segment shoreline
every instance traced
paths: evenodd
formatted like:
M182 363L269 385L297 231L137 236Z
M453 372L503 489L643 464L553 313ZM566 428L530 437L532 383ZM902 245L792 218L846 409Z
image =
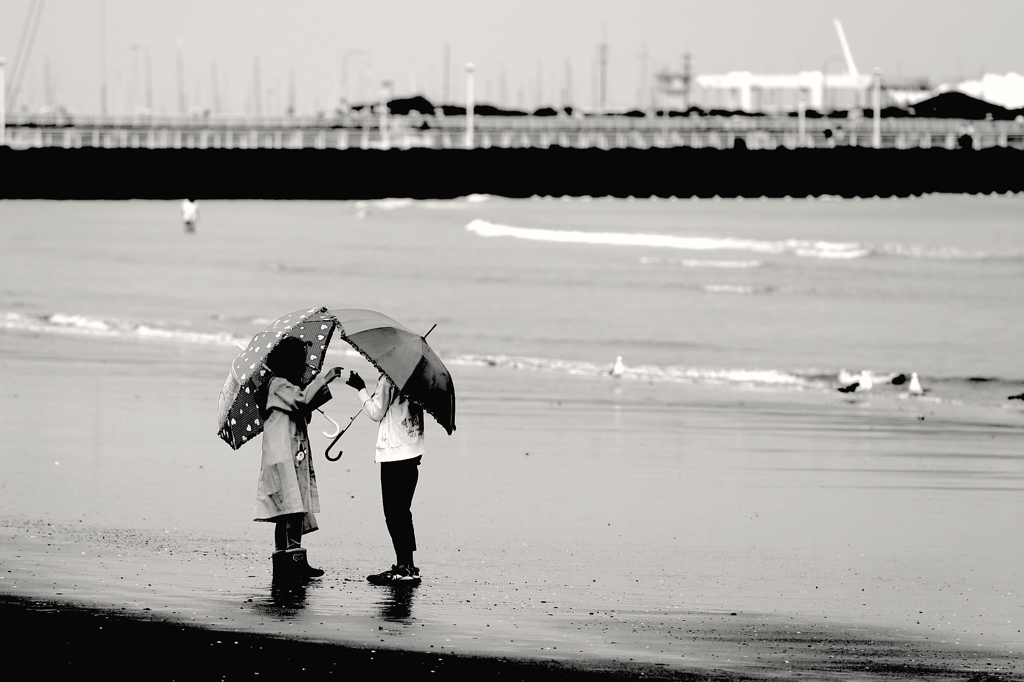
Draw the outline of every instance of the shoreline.
M524 623L524 638L502 645L493 639L482 641L458 622L447 625L414 616L413 601L431 590L374 588L348 577L339 580L335 572L290 590L273 585L269 573L252 575L247 590L212 598L195 585L212 575L221 579L217 593L229 592L231 556L204 562L207 552L193 549L178 553L123 550L117 565L105 563L106 572L95 571L96 555L109 550L80 534L78 540L46 543L15 537L9 521L0 530L9 553L0 565L7 568L0 589L0 617L19 624L11 643L18 651L41 656L52 669L70 673L102 669L95 652L117 648L118 665L152 666L153 659L161 660L160 672L146 677L202 679L281 673L292 675L332 673L354 665L381 665L399 673L502 674L542 679L578 679L763 680L809 675L818 680L871 679L981 680L1006 682L1024 679L1018 655L970 642L950 642L888 628L815 619L792 614L696 611L675 614L609 611L592 620L627 648L617 654L613 645L591 654L572 650L558 634L567 624ZM316 593L344 586L347 582L380 595L376 614L340 612L315 606ZM685 629L674 654L645 656L642 649L667 645L663 630ZM200 671L190 658L167 657L168 650L198 653L216 647L212 656L203 656ZM146 534L104 531L106 538L131 535L148 545ZM74 530L50 528L53 540ZM47 573L35 575L24 564L33 562ZM149 589L160 579L174 583ZM126 577L140 582L119 584Z

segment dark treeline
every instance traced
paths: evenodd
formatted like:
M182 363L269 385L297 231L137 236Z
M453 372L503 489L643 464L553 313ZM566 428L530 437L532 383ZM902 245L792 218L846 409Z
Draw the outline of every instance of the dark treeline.
M467 150L311 150L32 148L22 151L0 146L0 165L4 170L0 199L372 199L392 197L451 198L476 193L511 197L550 196L769 197L820 195L863 196L908 196L934 192L977 193L1024 191L1024 151L1007 148L987 148L982 150L837 148L833 149L722 150L689 148L639 149L496 148Z
M955 91L938 94L908 107L886 106L879 111L880 117L976 120L1014 120L1024 115L1024 109L1011 109ZM684 110L629 111L612 113L581 113L586 116L645 118L667 116L766 117L764 112L749 112L692 106ZM395 99L387 103L389 113L397 115L408 115L414 113L429 116L463 116L468 111L464 105L435 105L421 95L409 98ZM476 104L473 114L483 116L534 116L547 117L563 115L571 116L575 113L572 107L555 108L543 107L530 111L502 108L487 104ZM842 120L854 116L873 117L873 110L869 107L852 110L839 110L821 112L810 109L805 112L809 118L826 118ZM370 110L375 105L359 105L352 108L357 111ZM797 116L797 111L786 114L791 117Z

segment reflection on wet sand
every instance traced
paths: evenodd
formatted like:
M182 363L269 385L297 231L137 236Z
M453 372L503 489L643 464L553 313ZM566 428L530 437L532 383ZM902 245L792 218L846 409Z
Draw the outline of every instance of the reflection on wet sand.
M262 615L279 620L291 620L297 617L306 606L307 592L306 583L297 583L293 581L282 581L274 580L271 584L270 595L251 598L254 610Z
M380 617L383 621L404 623L408 621L411 617L413 603L416 590L416 586L395 586L390 585L380 587L381 599L376 602Z

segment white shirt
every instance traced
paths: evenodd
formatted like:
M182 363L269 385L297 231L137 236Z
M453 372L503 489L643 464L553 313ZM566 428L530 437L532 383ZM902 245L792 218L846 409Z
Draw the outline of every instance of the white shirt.
M374 394L370 395L365 388L359 390L359 396L362 402L363 411L373 420L380 423L376 445L375 461L379 463L397 461L414 458L425 453L424 440L423 411L419 405L412 403L404 396L397 393L392 385L385 377L381 376Z

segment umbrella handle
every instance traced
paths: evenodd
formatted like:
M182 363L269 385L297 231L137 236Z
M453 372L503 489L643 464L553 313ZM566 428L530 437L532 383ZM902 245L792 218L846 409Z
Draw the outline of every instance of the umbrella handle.
M337 433L331 442L327 447L325 451L325 458L329 461L338 461L343 454L343 450L338 452L337 456L333 457L330 455L330 451L341 437L349 428L362 411L361 410L351 417L349 422L344 429Z
M340 424L334 420L321 410L318 407L317 411L321 413L327 420L333 424L335 428L333 432L330 433L326 431L321 432L326 438L333 438L339 435L341 431Z

